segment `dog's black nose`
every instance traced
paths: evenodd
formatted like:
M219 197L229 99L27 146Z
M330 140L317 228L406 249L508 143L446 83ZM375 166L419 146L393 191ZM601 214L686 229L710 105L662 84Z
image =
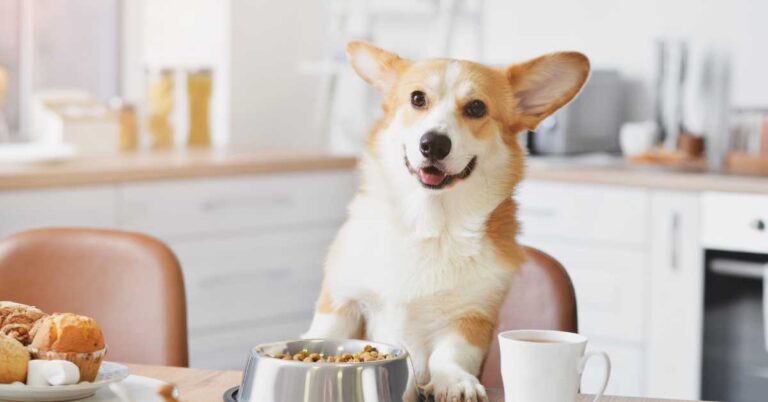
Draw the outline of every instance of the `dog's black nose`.
M452 144L450 138L446 135L442 133L434 131L429 131L420 138L420 150L423 156L429 159L436 160L443 160L450 152Z

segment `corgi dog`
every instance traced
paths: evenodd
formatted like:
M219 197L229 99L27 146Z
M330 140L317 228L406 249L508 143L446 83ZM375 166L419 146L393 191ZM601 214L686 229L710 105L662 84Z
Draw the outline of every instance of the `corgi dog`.
M411 387L404 400L414 400L416 383L439 401L487 401L487 396L477 377L495 330L500 307L506 295L513 271L524 261L523 250L516 240L519 227L512 195L524 172L524 152L516 139L519 132L535 129L538 123L574 98L586 81L591 67L585 55L575 52L553 53L500 69L462 60L440 59L411 61L367 43L357 41L347 44L348 59L359 76L384 96L383 115L368 137L359 163L360 187L349 207L349 215L328 252L322 285L313 320L305 338L359 338L400 345L408 351L413 363Z

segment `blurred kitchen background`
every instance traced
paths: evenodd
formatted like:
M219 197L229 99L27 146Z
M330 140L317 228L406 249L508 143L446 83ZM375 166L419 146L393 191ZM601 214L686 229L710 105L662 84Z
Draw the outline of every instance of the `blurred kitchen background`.
M580 0L251 0L0 0L0 236L42 226L96 226L145 232L167 241L182 261L187 289L192 366L240 369L247 349L258 342L295 337L307 328L320 281L322 260L355 190L354 161L379 110L379 97L354 75L344 59L344 44L350 39L365 39L410 58L439 56L470 59L501 66L556 50L578 50L590 56L594 70L590 81L575 102L542 123L536 133L520 133L531 155L527 177L518 194L524 230L522 241L551 253L567 267L578 291L580 327L595 348L608 350L615 364L609 393L731 401L762 401L768 390L768 133L768 2L756 0ZM587 371L583 391L595 391L600 369Z

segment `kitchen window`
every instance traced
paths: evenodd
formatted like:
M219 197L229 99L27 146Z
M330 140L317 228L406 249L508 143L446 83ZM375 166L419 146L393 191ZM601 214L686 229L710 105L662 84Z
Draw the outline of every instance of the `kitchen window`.
M0 126L0 142L21 140L29 137L29 111L33 100L39 91L77 88L88 92L100 99L108 99L119 94L119 63L120 17L121 0L1 0L0 5L0 66L5 72L5 85L0 84L0 109L6 123L7 133Z

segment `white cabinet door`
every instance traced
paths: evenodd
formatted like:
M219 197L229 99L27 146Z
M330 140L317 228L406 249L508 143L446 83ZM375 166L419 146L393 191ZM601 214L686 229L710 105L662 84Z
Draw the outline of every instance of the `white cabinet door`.
M169 241L173 240L238 233L255 233L273 228L284 228L292 226L298 228L342 221L346 215L346 209L356 190L354 173L350 171L325 171L214 178L126 184L121 187L120 224L122 228L148 233Z
M611 359L611 376L605 393L610 395L633 396L637 397L644 396L644 348L640 346L607 340L596 337L591 337L587 347L587 351L605 351ZM598 392L602 384L605 368L601 359L589 359L582 377L581 388L581 393L594 394Z
M543 250L561 262L568 272L573 282L577 299L579 331L587 336L597 336L627 342L641 343L645 340L647 287L647 254L640 251L593 245L588 246L528 237L525 244Z
M707 248L734 251L740 251L756 253L768 253L768 196L764 195L709 192L701 195L701 216L702 224L701 237L703 245Z
M273 230L258 234L174 242L170 244L178 256L184 270L188 302L189 324L191 334L213 330L220 333L223 328L276 320L298 315L311 315L320 286L325 255L340 224L319 228L308 228L299 231Z
M704 278L703 251L699 243L699 194L666 192L659 192L652 195L652 232L651 283L650 288L649 363L647 367L648 385L648 395L654 397L689 399L699 399L700 387L703 307L703 284Z
M522 234L559 240L573 244L596 244L610 246L644 248L648 240L648 190L616 186L591 185L543 181L524 181L518 190L515 197L519 205L519 218L522 223Z
M263 322L249 326L236 326L200 334L190 337L189 341L190 355L190 366L196 368L227 370L244 370L248 353L255 345L280 340L296 339L297 335L306 331L311 321L312 315L306 314L299 317L293 317L289 320L277 319Z
M6 236L20 231L34 228L59 226L98 227L114 227L116 223L116 190L112 187L82 187L84 188L57 189L20 190L0 193L0 236Z

